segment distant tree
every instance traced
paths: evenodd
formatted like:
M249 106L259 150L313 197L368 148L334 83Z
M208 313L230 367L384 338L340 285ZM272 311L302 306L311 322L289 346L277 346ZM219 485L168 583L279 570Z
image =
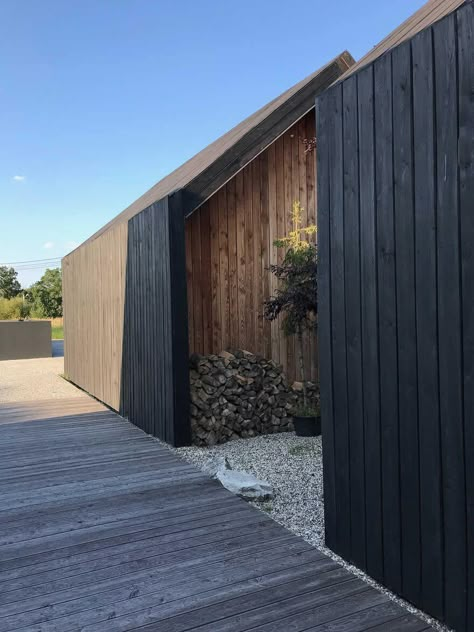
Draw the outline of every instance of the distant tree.
M21 286L17 279L18 274L14 268L5 266L0 266L0 297L8 299L12 298L18 295L21 290Z
M32 285L29 291L31 294L34 304L34 309L35 315L50 318L54 318L62 316L62 280L60 267L53 269L47 269L39 281Z

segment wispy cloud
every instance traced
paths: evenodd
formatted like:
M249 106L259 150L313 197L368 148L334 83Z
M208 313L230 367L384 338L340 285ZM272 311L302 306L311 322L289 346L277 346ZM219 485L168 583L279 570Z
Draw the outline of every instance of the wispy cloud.
M26 178L25 176L19 175L15 175L14 177L13 175L13 180L19 182L21 182L25 180Z
M44 243L43 246L44 249L50 249L54 247L54 242L50 241L48 241Z
M65 245L66 252L71 252L69 251L73 250L79 246L79 243L73 240L71 241L69 241L65 242L64 247Z

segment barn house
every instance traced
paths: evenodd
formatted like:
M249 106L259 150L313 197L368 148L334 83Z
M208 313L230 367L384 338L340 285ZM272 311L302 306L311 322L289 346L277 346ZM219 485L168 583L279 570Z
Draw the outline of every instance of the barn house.
M281 363L290 379L296 377L295 344L283 336L277 322L271 324L263 319L263 302L274 289L268 266L279 256L272 242L291 228L290 213L293 201L298 199L304 208L304 222L316 223L315 152L305 153L304 138L315 137L314 100L355 62L347 51L269 103L168 175L63 260L65 339L65 372L69 379L146 431L176 446L190 441L189 404L189 353L217 353L230 348L243 348ZM317 374L317 358L315 338L307 340L305 363L313 380Z

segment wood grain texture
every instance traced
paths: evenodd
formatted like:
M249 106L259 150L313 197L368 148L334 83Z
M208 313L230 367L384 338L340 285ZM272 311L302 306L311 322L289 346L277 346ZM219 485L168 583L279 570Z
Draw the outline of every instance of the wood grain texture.
M95 241L89 250L77 250L62 261L64 326L65 336L65 374L73 382L116 410L119 410L121 379L127 245L128 225L122 224Z
M381 458L380 449L381 431L379 379L378 296L377 260L376 255L377 223L375 203L375 141L374 118L374 68L370 66L361 71L358 76L359 181L360 218L361 297L363 394L364 410L364 433L369 442L365 454L365 471L366 489L365 506L366 516L367 567L370 574L380 580L383 579L382 491L381 480Z
M173 445L184 445L190 442L188 321L186 295L185 242L184 218L180 211L179 193L153 205L130 221L128 239L127 281L125 297L125 316L121 403L120 412L143 430Z
M171 173L66 257L63 261L66 369L74 382L117 410L120 405L123 349L128 343L123 338L127 237L128 223L154 204L159 207L163 200L181 192L181 207L178 212L187 215L199 208L199 215L190 222L196 228L186 235L183 256L186 260L185 281L190 304L197 306L189 318L189 332L175 330L177 339L189 337L191 348L206 353L233 346L242 346L268 355L272 354L272 332L275 346L277 326L262 321L262 300L270 291L270 279L264 272L270 260L270 210L271 187L275 192L275 182L269 179L266 149L313 108L315 95L321 93L354 62L350 54L345 52L276 98ZM294 363L294 342L287 344L280 335L278 360L291 367ZM143 285L151 289L157 286L156 268L142 269ZM133 266L139 266L141 254L149 257L154 247L148 244L134 254ZM152 306L157 296L142 306L149 322L154 316ZM153 368L149 354L140 367L147 376ZM149 394L156 410L162 405L156 390ZM144 401L145 379L135 393ZM139 320L138 306L131 306L130 315ZM298 139L294 138L292 144L293 157L298 153ZM161 319L166 307L160 306L155 314ZM180 261L171 261L171 267L185 265ZM186 299L176 294L179 303L184 304ZM287 226L283 221L281 234L285 234ZM314 176L307 184L314 189ZM158 343L154 332L151 344ZM316 375L313 364L309 373ZM308 346L308 363L312 347Z
M421 622L319 551L225 489L104 406L87 397L74 401L44 401L0 407L0 631L77 632L123 632L138 630L221 632L254 628L283 632L333 625L340 629L358 630L396 621L397 630L411 632L422 629ZM123 441L119 452L113 436L114 429L136 438ZM87 464L75 457L88 454Z
M421 597L424 607L437 616L442 616L444 571L443 564L442 523L443 519L439 399L437 280L436 217L435 190L435 114L432 29L419 33L412 41L413 77L414 194L415 216L415 244L417 343L418 365L418 405L420 461L420 528L423 535L421 542Z
M319 267L321 395L323 421L326 539L330 547L424 610L462 632L473 628L473 468L472 395L474 356L474 314L472 306L473 246L472 193L474 185L473 30L473 2L468 2L332 88L317 100L318 122ZM337 447L345 428L339 411L349 392L350 451L347 456ZM337 498L346 496L349 483L351 541L339 523L348 517ZM343 199L331 192L331 173L338 175L343 170ZM342 325L339 313L344 287L346 340L344 353L340 350ZM341 252L341 217L345 239ZM343 257L345 278L338 267ZM341 116L339 105L341 87L343 104Z
M460 255L458 131L458 105L456 19L454 13L436 25L433 29L436 119L436 158L437 162L436 193L437 222L439 358L439 383L443 480L443 491L445 547L445 591L446 617L457 630L465 627L467 558L466 537L466 511L464 451L462 327L462 293L460 269ZM466 58L463 63L469 63Z
M419 602L421 586L419 464L419 442L417 396L417 353L415 289L414 183L413 178L413 101L411 71L411 42L404 42L392 52L393 126L394 133L393 152L396 261L396 289L398 345L398 405L400 434L404 439L405 448L400 451L400 493L401 525L404 541L402 552L402 569L404 592L412 602Z
M365 506L365 441L363 403L361 317L360 220L359 193L358 111L357 94L357 80L354 76L343 83L343 118L342 123L344 131L343 181L345 291L347 362L347 386L349 437L350 471L350 514L359 518L351 520L351 560L359 566L366 567L366 557L365 511L359 509Z
M474 215L472 211L474 196L474 101L472 97L474 90L474 7L472 3L457 15L458 63L458 114L459 133L458 137L459 183L459 203L462 299L463 341L464 435L465 468L466 474L467 539L467 552L474 550L474 466L474 425L468 421L474 419L474 302L472 298L474 294ZM470 554L467 560L467 594L471 596L467 604L467 629L474 629L474 555Z
M289 379L299 379L297 368L294 340L283 338L280 320L271 324L263 319L263 302L277 287L274 277L269 271L269 265L281 261L282 252L273 245L274 240L287 234L291 227L289 212L294 200L299 199L303 203L305 221L315 221L315 154L305 155L302 139L315 135L314 111L311 111L240 172L186 220L186 233L187 253L192 259L187 265L188 311L190 326L194 327L190 340L190 351L200 353L217 353L224 349L243 348L270 358L283 365ZM316 335L311 335L306 338L305 359L307 374L315 379L318 375L316 357ZM209 331L210 348L204 341L201 330Z
M395 29L358 61L347 70L338 81L343 81L352 74L356 73L362 68L372 63L377 59L406 40L413 38L416 34L429 27L464 4L467 0L428 0L423 6Z

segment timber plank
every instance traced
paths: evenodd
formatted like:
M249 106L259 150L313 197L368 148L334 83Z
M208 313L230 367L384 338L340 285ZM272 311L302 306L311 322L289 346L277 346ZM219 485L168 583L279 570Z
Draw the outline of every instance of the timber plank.
M420 526L422 534L421 543L421 601L423 608L439 618L443 617L443 571L441 458L438 363L438 341L436 223L435 181L436 165L434 131L435 122L432 30L426 30L417 35L412 41L413 92L414 174L416 293L418 384L419 443L420 449Z
M260 227L260 278L258 312L258 334L261 340L261 352L265 358L271 358L272 347L271 346L271 327L270 322L263 317L263 303L270 297L270 275L269 268L270 246L269 235L270 231L269 224L270 220L269 209L269 152L264 152L260 157L260 187L261 208Z
M170 502L170 506L166 506L166 514L163 506L154 507L147 510L142 504L142 511L134 512L132 503L129 511L123 514L119 511L110 515L104 512L97 515L93 513L63 511L55 514L46 520L22 520L5 524L0 530L0 545L7 544L49 535L90 528L96 526L118 525L123 526L138 523L143 525L151 521L162 524L171 524L182 521L187 518L193 519L197 516L202 517L210 514L215 515L229 511L229 505L232 498L227 497L213 501L208 498L206 504L194 504L190 502L183 507L177 507ZM240 507L232 503L234 512Z
M246 277L246 248L245 244L246 240L245 223L246 219L245 204L244 177L244 172L240 171L236 176L235 180L236 210L236 218L237 276L237 286L238 294L236 304L232 307L236 310L237 326L237 347L241 349L244 345L245 333L246 332L245 325Z
M276 239L280 239L286 235L286 230L285 207L286 203L285 190L285 176L287 169L278 168L276 175ZM286 368L287 354L286 350L287 346L287 337L283 335L281 329L282 320L281 316L276 321L279 334L279 363ZM286 165L286 156L284 140L285 136L283 136L275 141L275 161L276 165ZM279 248L276 251L276 259L275 263L281 264L283 260L283 249ZM275 281L276 289L279 282Z
M211 276L211 259L210 230L210 211L209 204L204 204L200 212L201 220L201 273L202 277L201 281L202 301L203 339L203 344L202 353L207 354L211 353L212 349L212 299ZM194 349L190 344L190 350L194 352Z
M456 32L455 15L451 14L433 27L435 78L437 152L437 177L436 181L437 203L438 304L439 346L439 393L441 424L442 466L444 511L445 589L445 617L452 627L465 630L466 614L466 507L464 457L463 383L462 372L462 289L460 281L459 204L458 175L458 123L456 49Z
M366 521L366 546L367 570L371 576L383 581L382 508L382 498L380 447L380 409L379 376L378 305L377 252L376 216L375 201L375 161L373 68L369 67L360 71L357 77L358 83L359 187L360 209L361 296L362 340L363 399L365 448L366 514L370 519Z
M176 613L177 605L174 601L178 590L178 595L185 599L192 597L182 604L185 610L188 604L197 605L203 604L217 592L233 583L252 578L259 580L267 570L269 575L279 571L289 571L290 577L294 574L295 578L307 572L308 566L312 567L315 558L301 550L301 544L298 550L293 542L288 548L283 539L278 538L266 543L260 551L257 545L250 543L233 551L209 558L197 570L188 564L175 569L171 578L168 574L170 570L166 566L135 577L132 582L128 579L120 579L99 587L95 594L85 593L72 599L52 604L48 614L37 610L23 613L8 619L7 626L13 622L27 624L58 619L58 623L62 624L62 618L73 614L77 626L78 621L76 613L81 612L81 621L90 622L102 619L105 611L109 615L111 606L117 614L138 611L148 605L159 605L163 596L163 602L171 601L170 606L164 606L165 612ZM132 588L135 592L134 602L130 603L130 592ZM281 556L281 545L285 546L285 553ZM52 626L47 624L44 629L50 630ZM3 622L0 617L0 631Z
M372 591L356 580L339 585L338 598L333 602L324 602L324 594L320 598L320 606L317 599L308 601L302 600L298 603L285 604L286 606L282 613L283 618L278 621L278 630L288 632L299 632L305 630L317 624L327 623L339 618L344 614L350 612L352 616L360 610L366 611L371 606L382 603L388 599L376 591ZM260 632L269 632L276 628L273 622L255 627ZM365 611L364 621L371 620Z
M334 453L333 392L334 386L332 369L333 365L331 337L331 292L330 225L329 202L330 198L329 177L329 161L333 131L330 104L326 94L318 98L316 109L317 117L316 122L319 147L317 156L318 164L318 198L320 205L318 211L318 321L320 342L319 349L322 437L323 446L325 535L326 545L333 549L337 549L336 526L335 463Z
M278 236L277 217L277 185L276 162L276 147L274 142L268 149L268 230L269 248L268 259L269 265L273 265L277 263L277 249L274 243ZM270 321L271 339L271 352L270 356L278 365L280 362L280 356L279 339L280 335L278 320ZM277 285L275 275L270 273L269 276L269 285L267 298L274 295Z
M221 306L219 287L220 280L219 273L219 211L217 199L214 195L208 202L210 219L210 255L211 277L211 302L212 324L212 351L215 352L222 349L222 338L221 329L222 325Z
M301 557L293 555L280 560L276 559L266 561L265 575L258 576L263 564L258 558L252 566L252 560L246 560L244 564L229 569L212 582L214 588L191 581L172 588L167 586L163 591L145 594L141 591L140 596L132 601L128 600L120 601L114 611L116 615L113 620L106 621L106 611L98 612L81 612L81 622L96 624L86 628L90 632L97 630L120 632L134 629L138 626L145 625L168 619L167 625L171 617L173 626L189 626L190 617L205 616L209 618L213 611L223 608L227 611L243 606L232 597L238 596L246 601L246 608L252 602L272 598L268 595L269 589L280 591L295 584L297 580L336 582L341 575L341 569L332 570L334 563L324 560L309 561L309 557ZM56 632L58 628L47 625L40 632ZM155 584L151 590L156 590L160 584ZM209 567L206 573L216 570Z
M183 630L244 630L250 625L260 627L284 620L285 627L317 620L331 620L343 605L343 613L354 615L382 597L321 552L228 492L140 431L133 431L134 440L117 442L114 424L103 426L96 420L104 441L99 445L86 438L95 422L84 424L84 433L59 425L57 431L60 448L55 459L51 451L52 427L40 428L25 442L21 442L23 429L36 421L24 422L15 428L4 425L10 441L4 446L0 427L0 463L4 448L14 466L15 454L22 455L19 466L0 471L0 632L18 630L42 632L123 632L136 629ZM28 452L23 448L36 442L28 470ZM21 444L16 453L12 452L16 431ZM366 621L378 625L379 617L367 615ZM404 612L399 606L393 617L403 618ZM125 430L132 426L116 417ZM0 420L9 414L0 410ZM367 601L367 592L377 595ZM111 448L107 443L108 433L112 439Z
M253 341L252 348L259 354L263 354L262 344L263 342L263 328L261 325L263 296L262 298L261 241L262 197L261 191L262 183L261 175L262 169L262 160L260 155L249 164L252 181L252 235L253 263L252 284L249 288L253 298L252 329L252 335Z
M254 229L253 215L256 211L253 207L254 201L253 190L252 165L249 165L243 169L244 185L244 194L245 234L245 248L244 252L245 260L245 322L243 347L247 350L255 347L254 308L254 304L255 300L254 295L254 240L255 236Z
M457 13L458 63L459 161L459 205L461 248L462 302L463 334L464 400L464 433L466 484L467 558L467 614L466 629L474 629L474 425L468 421L474 419L474 303L472 299L474 295L474 215L472 211L474 196L474 140L473 136L474 102L472 97L474 84L474 5L468 4Z
M203 353L203 296L201 280L202 280L202 264L201 235L202 234L201 223L201 214L196 214L192 219L193 230L192 233L192 262L193 276L192 291L187 300L193 303L193 323L189 325L189 330L193 329L194 336L191 348L199 353Z
M398 371L396 276L392 145L393 141L392 114L392 58L388 54L374 63L374 77L375 147L376 215L377 237L378 304L379 337L381 353L380 360L381 465L382 471L383 552L384 558L384 584L399 594L402 587L400 509L400 491L399 474L400 468L398 402L398 384L394 376Z
M340 597L360 591L360 586L358 580L341 581L339 577L336 581L325 573L311 579L298 582L295 587L287 583L279 590L274 588L268 591L260 591L252 597L238 598L219 604L219 607L197 610L187 615L162 621L158 624L152 624L144 627L144 632L151 632L158 629L168 632L176 632L195 627L205 632L210 632L218 626L219 632L242 632L249 629L258 629L264 624L268 623L273 627L280 617L295 614L309 605L325 604L332 600L334 596ZM297 595L291 594L297 589Z
M229 346L232 350L238 348L239 321L238 316L238 265L237 260L238 256L237 243L237 233L238 229L237 224L236 193L236 180L232 179L226 186L227 192L228 241L228 275L229 297Z
M346 558L351 558L350 474L349 465L349 440L346 347L344 233L343 180L343 163L337 160L338 154L343 151L342 138L343 131L342 94L342 84L331 93L333 118L331 128L333 146L329 162L329 192L330 204L334 209L330 223L330 251L331 271L330 275L331 293L331 338L333 361L333 375L334 383L340 385L338 396L334 398L334 456L336 464L335 473L335 484L339 491L336 497L336 535L342 555Z
M343 185L345 276L346 341L347 345L347 397L350 404L348 408L350 475L351 546L350 559L364 569L366 562L365 511L359 509L365 505L364 442L364 431L362 367L361 315L360 217L359 198L359 176L358 133L357 77L350 77L342 86L343 96L344 162L343 166L344 180Z
M419 459L419 441L417 391L417 348L416 325L414 206L412 92L410 42L405 42L392 52L393 134L394 198L396 255L396 284L398 351L398 398L399 428L401 444L400 455L400 507L402 542L402 578L404 595L413 603L419 603L421 587Z
M229 255L228 232L228 212L227 191L226 187L222 187L216 194L218 219L219 227L218 232L219 272L219 277L218 284L220 300L220 312L221 338L220 347L214 350L216 353L229 348L230 338L230 311L229 288Z
M189 339L190 349L195 350L199 352L199 349L196 349L194 338L194 310L195 310L193 298L193 250L192 246L194 235L196 231L195 227L197 216L194 216L186 222L185 239L186 274L186 280L188 303L188 309Z

